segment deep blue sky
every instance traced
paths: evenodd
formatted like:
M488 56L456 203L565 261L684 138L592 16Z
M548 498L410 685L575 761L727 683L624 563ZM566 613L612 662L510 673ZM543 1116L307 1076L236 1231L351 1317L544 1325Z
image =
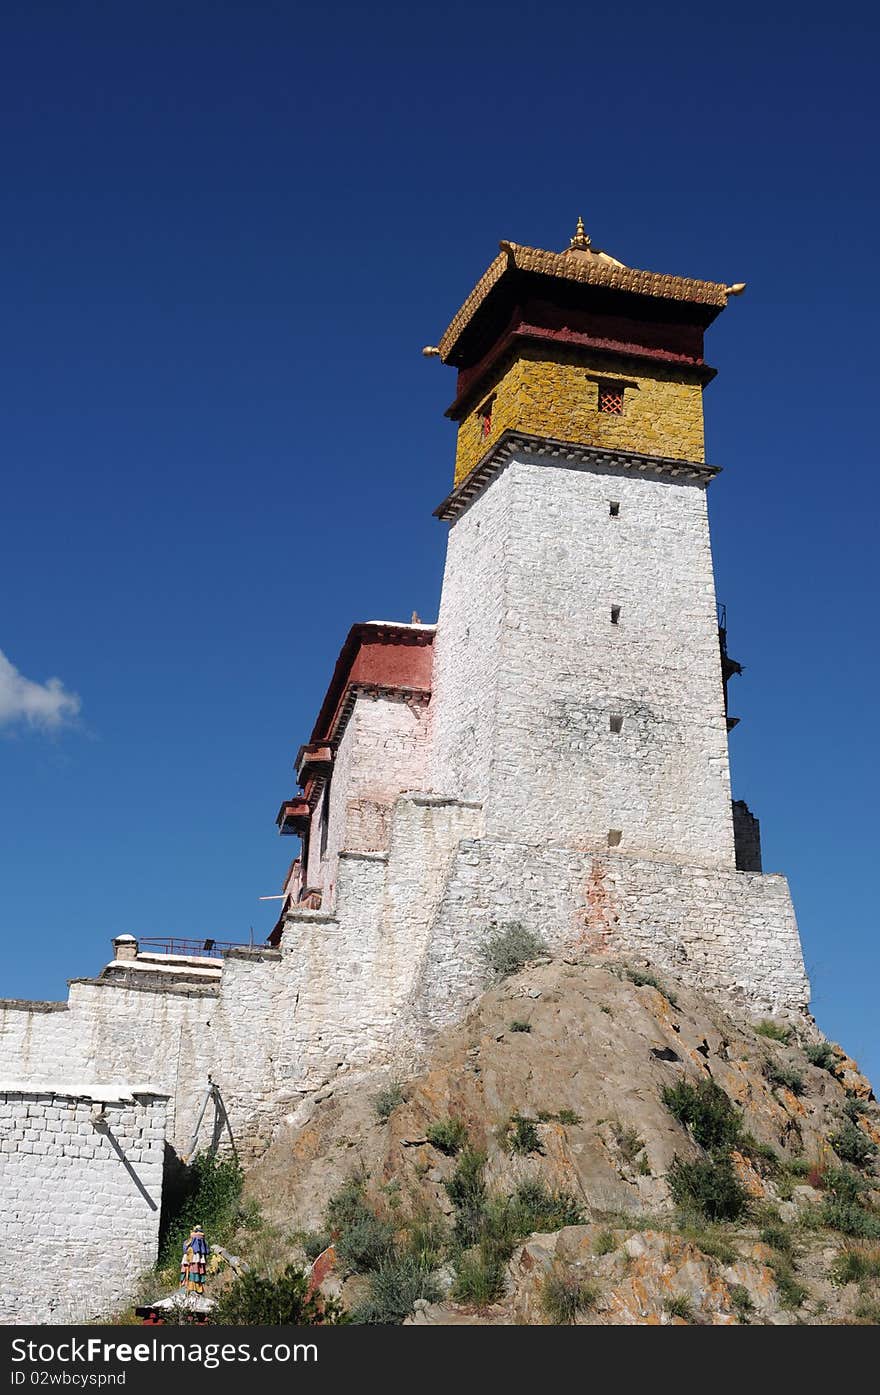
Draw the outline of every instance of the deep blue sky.
M710 493L719 598L728 604L731 652L748 667L734 686L733 787L762 817L766 867L791 877L820 1024L880 1076L877 1024L877 440L878 198L876 190L878 18L862 3L812 17L804 6L572 5L301 6L277 3L28 3L0 8L0 86L2 530L0 534L0 649L29 681L56 677L82 700L79 717L53 731L8 720L0 740L0 919L5 995L63 998L66 978L98 970L114 933L264 936L278 907L256 899L277 890L294 846L272 824L348 625L357 618L436 617L445 530L430 514L451 483L453 374L418 353L436 338L504 238L562 248L581 211L596 242L630 265L749 285L708 333L708 357L721 371L706 393L709 460L725 467Z

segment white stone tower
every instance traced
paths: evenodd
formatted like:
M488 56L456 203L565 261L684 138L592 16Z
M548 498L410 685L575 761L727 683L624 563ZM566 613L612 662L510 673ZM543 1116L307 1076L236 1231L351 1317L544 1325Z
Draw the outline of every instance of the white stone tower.
M721 285L631 270L592 248L580 225L568 251L557 255L506 243L440 342L440 357L458 368L458 395L448 414L460 422L455 489L437 512L451 523L434 662L432 788L483 805L486 837L731 870L737 866L727 750L728 726L705 492L717 470L704 463L701 395L713 372L702 359L703 330L725 305L730 288Z

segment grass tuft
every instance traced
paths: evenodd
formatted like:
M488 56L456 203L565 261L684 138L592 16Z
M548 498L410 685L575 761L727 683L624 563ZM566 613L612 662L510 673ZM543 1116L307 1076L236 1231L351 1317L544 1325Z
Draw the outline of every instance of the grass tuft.
M495 979L501 980L517 972L530 960L544 956L548 953L547 946L539 936L518 922L510 922L501 926L489 939L483 948L483 956Z
M462 1121L450 1117L436 1122L427 1129L426 1136L431 1145L448 1156L456 1156L468 1141L468 1130Z
M541 1301L543 1309L550 1322L556 1325L567 1325L573 1323L579 1314L595 1308L599 1300L600 1292L597 1285L588 1282L576 1275L569 1273L550 1273L544 1278L541 1289Z
M786 1044L791 1040L791 1029L766 1018L754 1026L754 1031L761 1036Z

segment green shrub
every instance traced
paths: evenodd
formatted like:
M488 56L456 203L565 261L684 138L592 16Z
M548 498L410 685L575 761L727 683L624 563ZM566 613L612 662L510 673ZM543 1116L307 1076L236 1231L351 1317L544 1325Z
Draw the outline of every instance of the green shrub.
M725 1157L710 1158L687 1161L675 1156L669 1172L669 1182L673 1197L678 1204L687 1210L695 1210L711 1221L730 1221L738 1219L746 1210L748 1201L747 1194L738 1179L729 1158Z
M242 1215L241 1198L244 1175L236 1159L207 1154L198 1154L190 1165L182 1169L169 1193L162 1213L158 1268L179 1264L184 1243L195 1225L202 1225L208 1243L222 1243L231 1236Z
M595 1241L594 1251L597 1256L602 1256L606 1254L612 1253L617 1249L618 1245L612 1230L607 1229L600 1232Z
M425 1133L430 1144L446 1155L453 1156L459 1153L466 1143L468 1138L468 1132L464 1123L456 1119L448 1118L431 1125Z
M484 1306L492 1302L502 1293L504 1286L504 1262L491 1249L482 1246L463 1253L459 1258L451 1296L458 1302Z
M704 1255L715 1258L727 1265L737 1263L741 1258L724 1233L716 1232L694 1224L683 1218L679 1223L679 1230L684 1238L701 1250Z
M325 1216L328 1230L336 1232L342 1229L353 1220L360 1216L365 1204L363 1196L366 1178L363 1174L355 1174L348 1178L338 1192L331 1197L327 1204Z
M752 1162L762 1164L765 1170L774 1173L780 1168L780 1157L771 1146L758 1140L749 1132L743 1132L740 1137L738 1144L739 1150L752 1160Z
M836 1056L829 1042L823 1042L806 1046L805 1053L807 1059L813 1066L830 1072L836 1064Z
M494 977L499 980L518 972L527 961L547 955L547 947L539 936L518 922L511 922L503 925L491 936L483 949L483 955Z
M861 1169L867 1168L878 1153L877 1146L854 1121L847 1118L838 1132L830 1136L829 1142L841 1160Z
M809 1295L809 1291L799 1280L790 1261L782 1255L770 1262L769 1267L773 1273L781 1304L785 1308L793 1310L801 1306Z
M625 972L627 979L637 987L646 986L652 987L662 994L672 1006L677 1007L678 1003L675 995L662 984L653 973L638 968L626 967Z
M483 1227L487 1196L484 1174L487 1160L486 1153L467 1148L461 1154L452 1177L445 1182L444 1186L456 1212L454 1231L456 1243L464 1248L474 1245L479 1240Z
M679 1294L665 1300L663 1304L664 1310L672 1316L678 1317L689 1323L694 1323L695 1315L691 1301L685 1294Z
M875 1214L856 1202L833 1196L824 1200L820 1213L820 1218L823 1225L850 1237L869 1240L880 1239L880 1220Z
M869 1185L864 1178L850 1168L827 1168L823 1178L826 1190L826 1196L818 1214L820 1224L854 1238L871 1240L880 1239L880 1219L875 1212L864 1205L863 1199Z
M522 1155L527 1155L541 1151L540 1140L535 1123L518 1115L512 1115L503 1132L504 1145L510 1153Z
M846 1117L855 1122L868 1111L868 1107L867 1102L859 1098L851 1097L846 1100L843 1106L843 1110Z
M590 1310L596 1306L600 1296L598 1287L571 1273L550 1273L544 1278L541 1288L541 1303L545 1313L553 1324L564 1325L573 1323L579 1313Z
M794 1248L792 1236L788 1230L781 1224L769 1224L761 1229L760 1234L761 1241L783 1255L790 1257L793 1253Z
M678 1121L688 1128L697 1144L710 1152L726 1153L740 1142L742 1134L741 1114L732 1104L724 1090L713 1080L706 1078L693 1083L683 1080L673 1086L663 1087L662 1101Z
M387 1261L394 1249L394 1229L390 1224L381 1220L365 1207L363 1213L343 1230L337 1242L337 1251L340 1257L358 1271L369 1271L378 1269Z
M612 1120L611 1127L616 1146L626 1161L632 1162L645 1146L645 1142L636 1129L622 1124L619 1120Z
M436 1303L442 1295L438 1284L429 1271L411 1253L389 1257L370 1275L368 1296L362 1304L354 1310L351 1316L353 1322L361 1324L399 1324L412 1314L416 1301L422 1299Z
M403 1087L400 1082L395 1081L380 1089L373 1097L373 1103L377 1118L381 1122L385 1122L399 1105L405 1102L405 1095Z
M405 1253L415 1258L425 1270L432 1271L441 1265L448 1251L450 1237L445 1223L429 1217L411 1220L406 1229L405 1244Z
M303 1232L298 1238L304 1252L310 1260L314 1260L330 1245L331 1241L329 1234L324 1231Z
M551 1192L541 1181L525 1181L518 1186L507 1204L512 1208L512 1225L517 1238L536 1232L552 1232L566 1227L585 1224L585 1217L581 1206L571 1193L564 1191Z
M532 1028L529 1022L515 1018L509 1025L509 1030L513 1033L531 1033Z
M856 1172L846 1166L838 1168L826 1168L822 1178L822 1183L828 1192L840 1199L851 1202L859 1202L868 1189L868 1181Z
M862 1283L868 1280L880 1278L880 1251L870 1251L859 1249L845 1249L835 1260L831 1268L831 1277L834 1284L843 1285L851 1282Z
M557 1120L562 1124L566 1126L577 1126L582 1122L581 1118L575 1111L568 1109L561 1109L556 1116Z
M765 1077L771 1084L786 1088L797 1096L801 1096L805 1090L805 1085L802 1073L785 1063L767 1058L763 1065L763 1073Z
M348 1320L336 1300L318 1295L308 1295L308 1277L296 1266L290 1263L276 1279L269 1279L251 1271L242 1275L221 1294L212 1316L212 1322L225 1325L291 1326L320 1325L337 1325Z
M340 1191L328 1203L326 1219L328 1229L335 1235L337 1253L350 1267L360 1272L375 1270L390 1259L394 1250L395 1233L393 1225L378 1218L365 1202L363 1194L364 1180L358 1176L348 1180Z
M729 1285L729 1291L734 1312L739 1322L745 1324L749 1323L749 1318L754 1309L754 1304L748 1289L743 1285L735 1283Z
M754 1026L754 1031L761 1036L787 1044L791 1038L791 1029L766 1018Z

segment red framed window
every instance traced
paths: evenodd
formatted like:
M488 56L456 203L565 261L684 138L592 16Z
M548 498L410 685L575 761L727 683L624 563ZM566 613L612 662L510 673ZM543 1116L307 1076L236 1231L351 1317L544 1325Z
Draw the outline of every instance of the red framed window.
M600 412L616 415L624 415L624 402L625 386L620 383L599 383L598 399Z
M494 403L494 397L488 399L477 409L477 413L481 428L482 438L487 438L491 432Z

